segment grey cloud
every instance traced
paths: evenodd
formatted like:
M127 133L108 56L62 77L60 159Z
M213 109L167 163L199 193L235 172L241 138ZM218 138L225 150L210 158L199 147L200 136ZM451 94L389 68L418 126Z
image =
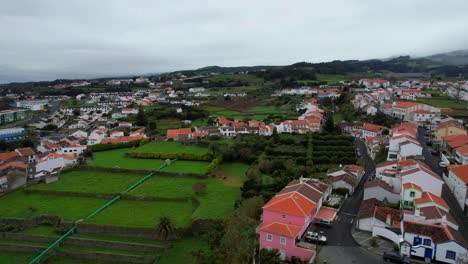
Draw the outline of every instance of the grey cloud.
M245 0L231 1L135 1L113 0L86 1L70 0L64 1L52 0L30 1L7 0L0 2L0 81L17 81L61 78L136 74L202 67L208 65L222 65L226 66L267 64L278 65L304 61L318 62L339 59L359 59L382 58L402 54L421 55L468 48L468 17L466 13L468 2L463 0L442 1L436 0L389 0L277 1L269 0L249 1Z

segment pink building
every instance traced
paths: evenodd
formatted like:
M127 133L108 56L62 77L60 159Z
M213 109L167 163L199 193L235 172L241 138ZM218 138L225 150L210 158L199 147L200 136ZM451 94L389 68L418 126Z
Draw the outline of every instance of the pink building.
M315 220L317 215L322 211L322 202L331 192L330 186L319 181L307 179L302 179L298 180L293 180L274 197L263 207L262 222L258 229L260 249L279 249L281 259L290 259L295 256L305 261L315 258L315 250L305 247L299 246L298 242L311 223ZM323 210L333 210L335 209L323 207ZM331 215L335 216L335 214L326 214Z

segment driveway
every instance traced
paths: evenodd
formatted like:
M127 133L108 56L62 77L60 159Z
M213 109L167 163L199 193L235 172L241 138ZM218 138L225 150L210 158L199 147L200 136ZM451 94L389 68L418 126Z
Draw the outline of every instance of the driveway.
M466 241L468 241L468 226L465 224L468 223L468 218L463 212L452 193L449 189L445 183L442 190L442 198L446 201L450 208L450 212L455 219L459 224L459 231L463 236ZM443 169L439 167L440 157L432 155L429 148L426 145L424 137L426 131L424 127L418 127L418 140L423 148L423 155L425 159L424 162L437 174L442 178Z
M361 159L365 165L365 173L355 191L353 195L349 196L338 213L336 218L332 227L329 228L325 227L317 226L313 224L309 227L309 231L321 231L327 238L327 245L319 248L318 258L321 264L325 260L329 263L384 263L380 256L367 251L359 246L350 234L363 197L363 185L373 173L375 169L375 163L368 155L364 144L361 140L357 140L356 143L361 155Z

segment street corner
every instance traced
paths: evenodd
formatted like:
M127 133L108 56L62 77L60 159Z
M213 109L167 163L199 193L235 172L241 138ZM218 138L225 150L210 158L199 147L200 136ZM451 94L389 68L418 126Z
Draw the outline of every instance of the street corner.
M395 250L395 245L393 242L378 236L373 237L371 232L364 231L352 229L352 235L355 241L363 248L371 252L379 255L383 255L384 252L393 251Z

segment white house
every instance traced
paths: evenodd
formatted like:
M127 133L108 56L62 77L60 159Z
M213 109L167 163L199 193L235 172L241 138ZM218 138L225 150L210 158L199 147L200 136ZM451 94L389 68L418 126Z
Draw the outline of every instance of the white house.
M50 153L43 157L38 160L36 164L36 170L37 172L44 171L51 172L57 169L61 169L67 166L72 165L76 162L75 158L71 155L62 154L56 153Z
M386 182L380 179L373 179L375 180L368 181L364 186L364 193L363 200L373 199L374 198L378 200L384 202L382 201L386 200L389 202L394 204L398 204L400 200L400 194L393 191L393 187Z
M402 230L403 238L412 245L411 255L438 261L446 263L456 263L460 260L468 261L468 252L459 233L444 223L440 225L434 225L409 221L403 221L401 228Z
M455 149L455 159L458 164L464 165L468 164L468 145L466 145Z
M403 158L409 157L420 156L422 155L422 148L420 144L416 139L406 135L398 135L393 137L392 137L389 143L388 160L399 160Z
M409 183L413 183L419 185L423 191L432 193L440 197L442 194L442 188L444 183L437 174L436 174L429 168L424 163L418 162L416 167L414 168L409 167L399 173L399 175L402 180L402 184Z
M402 215L400 211L392 208L382 207L383 203L375 199L369 199L362 202L358 213L357 220L357 225L358 229L364 231L373 232L374 228L400 227L400 222L402 218Z
M86 138L88 137L88 133L86 131L80 130L78 130L74 132L70 135L75 137L78 138Z
M448 171L448 175L444 175L444 179L448 187L454 195L458 203L462 210L468 214L468 165L452 165L454 166L449 166Z
M123 116L124 115L133 114L138 114L138 111L140 110L133 108L123 108L121 112Z

